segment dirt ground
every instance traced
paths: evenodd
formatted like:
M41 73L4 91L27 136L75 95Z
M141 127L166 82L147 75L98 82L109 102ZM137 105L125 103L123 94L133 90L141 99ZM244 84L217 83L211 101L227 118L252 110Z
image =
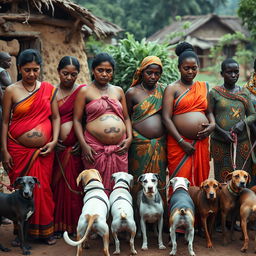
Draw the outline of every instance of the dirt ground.
M235 232L235 241L225 246L222 245L222 233L215 233L213 238L214 248L208 250L205 246L205 239L196 235L194 241L194 250L197 256L239 256L244 255L239 251L242 246L242 241L240 240L241 234L240 232ZM51 246L38 242L30 242L31 247L32 245L31 255L36 256L54 256L58 255L65 256L76 256L76 247L68 246L63 239L59 239L56 244ZM158 250L157 245L157 239L153 233L148 233L148 243L149 251L143 251L140 249L142 244L142 239L138 237L135 241L135 248L139 254L136 255L147 256L159 256L157 255L166 256L170 254L170 247L167 246L169 241L169 233L164 233L163 237L167 250ZM12 231L12 224L8 225L2 225L0 228L0 243L6 247L10 248L11 252L0 252L0 256L15 256L22 255L20 248L11 247L10 243L14 238ZM102 239L98 238L98 239L90 241L90 249L84 250L82 255L91 256L99 256L103 255L102 248L103 248ZM176 256L188 256L188 250L183 237L178 237L177 242L178 250ZM256 246L256 242L253 241L255 236L255 231L250 231L250 240L248 252L245 255L250 256L254 255L254 243ZM130 255L129 243L124 240L120 240L121 253L120 256L126 256ZM115 248L112 242L110 245L110 254L112 255L115 249ZM211 169L210 176L213 177L212 164L211 162ZM5 176L5 183L8 184L8 180Z
M222 238L221 233L215 233L214 238L214 249L207 249L205 246L205 239L200 237L196 235L194 242L194 250L197 256L239 256L243 255L240 251L241 245L242 247L242 242L239 238L241 233L235 231L235 238L237 239L225 247L221 245ZM58 255L65 256L76 256L76 247L68 246L63 239L59 239L55 245L50 246L40 243L33 242L29 244L33 247L32 248L31 252L33 256L54 256ZM0 256L16 256L21 255L21 248L15 248L10 246L10 242L14 237L11 230L13 225L2 225L0 231L0 240L3 245L7 247L11 248L11 252L0 252ZM141 245L141 239L136 239L136 243L135 247L138 253L137 255L146 256L169 255L170 249L168 246L166 250L157 250L157 238L152 234L154 233L149 233L149 251L143 251L140 249ZM98 239L90 241L90 249L83 250L83 255L90 256L99 256L103 255L102 248L102 241L99 237ZM178 247L177 256L185 256L189 255L183 237L179 237L177 240ZM121 250L120 256L129 256L129 244L124 240L120 240ZM250 230L250 243L248 253L245 254L248 256L255 255L253 249L254 243L252 240L255 235ZM167 245L168 243L168 234L164 233L164 244ZM110 254L112 255L114 250L114 246L112 243L110 246Z

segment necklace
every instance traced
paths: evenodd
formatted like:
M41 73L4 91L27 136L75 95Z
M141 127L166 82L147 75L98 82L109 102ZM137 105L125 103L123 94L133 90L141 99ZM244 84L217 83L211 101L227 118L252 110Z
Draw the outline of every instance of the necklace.
M108 95L109 87L109 85L107 84L105 89L101 89L97 86L96 86L94 82L93 85L99 92L101 96Z
M146 89L143 85L143 83L141 83L141 86L145 93L148 93L146 94L151 95L155 93L156 86L154 86L154 88L150 90Z
M24 85L22 81L22 84L24 88L29 94L30 95L34 92L37 86L37 81L34 85L34 87L31 91L27 89L25 85Z
M60 96L59 98L58 96L59 100L63 101L63 103L65 103L68 97L72 94L76 87L76 85L73 85L73 87L70 91L68 95L64 96L63 92L60 86L60 83L58 86L58 91L60 92Z

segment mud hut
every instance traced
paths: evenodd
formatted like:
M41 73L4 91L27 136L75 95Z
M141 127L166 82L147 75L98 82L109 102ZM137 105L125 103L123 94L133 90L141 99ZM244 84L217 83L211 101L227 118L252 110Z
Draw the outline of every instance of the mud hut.
M77 83L85 83L89 81L89 74L86 54L84 50L85 46L85 40L89 35L94 34L100 39L104 39L113 36L122 30L116 25L106 21L94 15L88 10L68 0L0 0L0 51L5 51L10 53L13 60L13 64L10 71L13 81L17 80L16 58L21 50L32 48L39 50L42 55L44 63L42 69L42 79L46 80L54 84L58 84L58 78L56 68L60 58L66 55L71 55L77 57L81 64L81 72Z

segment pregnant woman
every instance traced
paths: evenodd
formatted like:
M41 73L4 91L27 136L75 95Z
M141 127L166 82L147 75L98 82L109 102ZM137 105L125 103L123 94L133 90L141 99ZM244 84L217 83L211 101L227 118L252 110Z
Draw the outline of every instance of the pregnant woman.
M111 190L111 175L115 172L123 171L128 172L128 151L132 138L132 131L130 119L127 110L125 95L122 89L109 83L112 79L115 66L113 58L106 53L99 53L92 62L93 82L89 85L82 88L78 93L74 108L74 126L76 134L82 149L82 156L85 169L94 168L98 170L102 177L104 186ZM85 111L86 120L84 129L82 122Z
M209 174L209 152L208 137L215 127L215 123L213 115L208 106L208 90L206 82L193 81L198 72L199 64L198 57L189 43L183 42L178 45L175 53L179 56L178 61L178 66L180 73L180 79L167 87L164 94L163 103L163 121L168 132L167 146L168 166L170 177L178 176L187 178L191 183L191 185L199 186L203 180L207 179Z

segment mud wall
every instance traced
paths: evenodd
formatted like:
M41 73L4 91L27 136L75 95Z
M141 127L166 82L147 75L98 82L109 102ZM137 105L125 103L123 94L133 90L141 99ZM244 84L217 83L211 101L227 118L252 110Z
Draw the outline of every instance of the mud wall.
M19 42L18 43L26 37L34 36L38 37L41 47L41 52L43 60L42 71L42 79L56 85L59 83L57 68L60 59L64 56L69 55L77 57L80 63L81 67L80 73L76 83L80 84L89 82L89 72L87 62L87 57L84 50L84 41L82 37L81 33L77 32L68 44L64 42L67 31L67 29L47 25L37 24L23 24L16 22L12 23L14 30L13 35ZM14 36L17 30L17 37ZM5 35L0 32L0 35ZM17 52L17 47L14 47L16 50ZM10 48L8 52L11 52ZM5 44L9 44L8 42Z

